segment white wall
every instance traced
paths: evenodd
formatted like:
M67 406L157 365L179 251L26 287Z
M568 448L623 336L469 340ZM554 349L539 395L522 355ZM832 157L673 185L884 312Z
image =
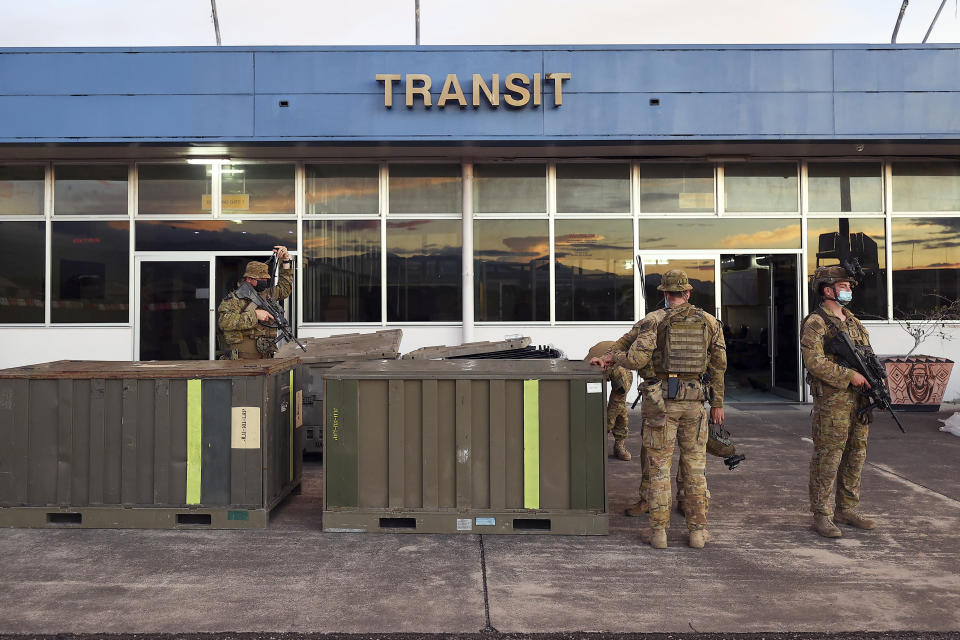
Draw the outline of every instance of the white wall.
M56 360L131 360L133 356L133 327L100 328L96 327L0 327L0 369ZM583 359L589 347L602 340L615 340L628 331L633 323L549 326L511 325L475 325L474 341L497 341L516 336L530 337L533 345L549 345L560 349L570 359ZM462 327L457 325L393 326L403 330L402 354L426 346L462 344ZM913 346L912 338L897 324L867 324L877 354L904 354ZM948 358L960 363L960 325L947 328L949 339L931 337L918 349L917 353ZM379 330L381 326L344 326L301 328L302 337L320 337L348 333L367 333ZM943 400L949 402L960 402L960 372L952 375Z

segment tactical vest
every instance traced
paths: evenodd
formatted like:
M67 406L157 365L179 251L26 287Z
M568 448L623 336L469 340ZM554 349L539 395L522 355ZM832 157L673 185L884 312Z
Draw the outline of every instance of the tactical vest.
M659 328L663 339L658 341L662 346L662 370L669 374L703 374L707 371L709 340L709 325L704 311L694 306L685 306L669 314Z
M822 308L818 306L801 322L800 333L802 337L806 325L815 314L822 318L825 325L825 331L823 340L825 345L832 341L837 335L840 329L837 323L839 319L828 313ZM814 395L818 395L818 391L821 386L821 382L817 379L804 367L805 373L805 381L814 391ZM841 364L840 357L825 350L824 355L827 359L836 364ZM854 344L864 344L859 335L854 336L850 336Z

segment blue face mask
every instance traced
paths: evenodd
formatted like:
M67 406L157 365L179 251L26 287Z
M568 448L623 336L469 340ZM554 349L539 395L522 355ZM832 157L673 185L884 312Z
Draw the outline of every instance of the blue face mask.
M849 304L852 300L853 296L851 291L837 291L837 301L841 306L845 306Z

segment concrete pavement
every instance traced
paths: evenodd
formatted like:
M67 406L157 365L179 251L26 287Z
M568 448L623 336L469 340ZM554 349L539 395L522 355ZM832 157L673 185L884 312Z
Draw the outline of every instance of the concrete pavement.
M909 433L902 436L889 418L879 415L871 431L862 508L880 521L880 529L866 533L843 526L844 538L826 541L813 533L805 499L809 456L809 405L731 405L726 424L747 459L736 472L727 471L718 458L708 459L713 541L700 551L688 549L681 516L674 515L667 551L640 544L637 532L646 521L618 515L636 497L640 461L610 460L611 535L604 537L346 534L320 532L321 487L319 463L307 463L303 495L293 496L275 512L269 529L260 531L194 531L0 530L0 633L184 633L203 632L476 633L484 629L518 633L593 631L631 632L940 631L960 630L960 438L938 431L937 414L903 414ZM635 454L640 450L635 432L628 441Z

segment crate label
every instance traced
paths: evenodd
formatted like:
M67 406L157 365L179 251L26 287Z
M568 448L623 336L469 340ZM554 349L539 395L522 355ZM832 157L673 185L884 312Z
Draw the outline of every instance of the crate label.
M476 517L475 522L476 526L496 526L496 519L493 517Z
M303 426L303 390L296 390L295 426L298 428Z
M249 521L249 512L245 510L228 510L228 521Z
M602 383L598 382L591 382L586 385L587 389L587 393L602 393Z
M232 407L231 448L236 449L260 449L260 407Z
M468 518L466 519L457 518L457 531L472 531L472 519Z

